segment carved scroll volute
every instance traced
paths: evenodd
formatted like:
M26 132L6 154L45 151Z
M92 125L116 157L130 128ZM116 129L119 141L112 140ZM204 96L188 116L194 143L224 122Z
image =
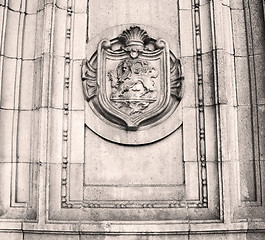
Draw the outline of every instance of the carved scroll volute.
M86 98L88 101L94 96L97 94L98 85L97 84L97 69L94 68L88 60L84 59L82 62L82 67L81 71L83 84L83 88L84 94Z
M183 93L183 82L184 78L182 75L181 65L180 60L175 58L173 59L171 58L172 61L170 65L170 70L171 94L173 96L179 101L181 100Z
M82 65L82 77L84 93L88 102L95 97L96 100L92 102L101 115L109 121L119 126L123 126L128 130L136 131L142 124L153 123L168 114L170 108L175 108L180 101L182 96L182 83L183 79L182 75L180 62L169 49L167 42L161 39L155 40L149 37L146 31L137 26L126 30L117 38L111 41L104 39L99 43L97 52L92 56L90 60L83 60ZM111 48L115 44L117 51ZM117 45L121 46L117 50Z

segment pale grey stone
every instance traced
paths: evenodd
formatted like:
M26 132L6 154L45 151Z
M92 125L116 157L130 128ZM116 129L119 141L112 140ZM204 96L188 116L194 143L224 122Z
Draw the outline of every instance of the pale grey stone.
M58 235L48 234L44 234L38 235L40 234L35 234L25 233L24 236L24 240L36 240L34 239L38 238L38 240L79 240L79 235L77 234L73 234L69 235L65 234Z
M250 105L251 93L251 77L249 73L250 73L248 58L246 57L235 57L235 61L236 85L237 97L237 101L238 105Z
M21 25L23 24L19 25L20 18L20 14L18 12L14 12L10 10L7 10L6 27L5 25L6 32L5 32L4 51L4 55L8 57L19 57L16 55L21 54L18 50L18 46L19 40L21 43L21 38L18 38L18 36L21 36L22 32L21 33L22 29L18 26L23 26Z
M51 100L50 106L56 108L63 109L64 105L64 91L65 71L65 58L63 57L55 56L53 59L52 63L54 67L53 66L52 72L52 76L53 80L51 83L50 91L51 95L52 96L50 100Z
M194 44L192 38L192 29L191 14L192 14L191 10L181 10L179 11L180 19L180 37L181 55L182 57L193 56L195 51L194 48Z
M246 56L248 55L247 48L247 40L246 36L245 25L244 10L231 10L232 23L233 37L235 43L234 46L235 55L238 56Z
M55 55L58 56L62 57L65 56L65 50L66 32L66 20L67 14L66 10L63 10L59 8L55 8L55 22L53 38L54 39L53 50Z
M33 15L26 15L24 24L23 37L23 56L22 54L23 59L34 59L35 55L35 47L34 49L36 38L36 26L37 18L35 14Z
M79 59L84 59L86 56L86 47L87 27L87 14L83 13L84 14L75 14L72 32L74 41L75 43L72 50L73 52L73 58L74 60Z
M23 240L23 233L19 232L16 233L2 232L0 233L0 237L4 240L4 239L15 240Z
M233 240L264 239L264 220L264 144L265 139L264 120L264 21L263 2L258 0L246 2L239 0L166 1L150 0L123 1L83 0L22 0L0 1L0 41L1 45L0 68L0 163L0 239L21 240L70 240L118 240L191 240L202 239ZM178 106L172 105L164 110L171 114L158 118L152 116L137 129L126 129L122 121L115 119L116 114L98 104L94 104L95 98L87 102L82 87L82 60L91 58L103 38L114 39L132 25L139 25L155 40L161 38L167 41L173 56L181 60L185 90ZM101 91L102 86L96 81L97 90Z
M210 22L211 16L210 17L211 12L209 3L205 4L201 3L203 4L200 8L200 14L201 32L201 52L204 53L209 53L213 48L212 36L211 25L211 20Z
M15 109L16 105L15 104L15 90L18 89L17 86L18 77L16 74L20 69L20 64L18 64L22 62L15 59L12 59L4 57L2 63L2 77L1 81L2 85L1 90L1 100L0 105L1 103L1 108L8 109Z

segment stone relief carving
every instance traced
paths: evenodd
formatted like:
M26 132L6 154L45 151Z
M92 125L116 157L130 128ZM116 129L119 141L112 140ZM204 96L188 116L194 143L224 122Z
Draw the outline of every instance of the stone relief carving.
M156 101L157 97L156 85L155 80L158 76L157 70L153 67L152 67L150 62L141 60L128 60L126 59L119 63L115 71L111 69L108 73L109 80L111 81L111 92L110 99L112 104L128 115L141 114L145 108Z
M153 122L170 113L169 109L176 107L180 101L182 96L182 83L183 79L182 75L180 62L169 50L167 42L161 39L157 40L150 38L146 31L135 25L124 31L118 38L111 41L104 39L99 43L97 52L91 57L89 61L85 59L82 64L82 76L84 93L86 97L87 101L91 101L97 111L105 118L109 121L119 126L123 126L127 130L137 130L141 125L150 124L150 118Z

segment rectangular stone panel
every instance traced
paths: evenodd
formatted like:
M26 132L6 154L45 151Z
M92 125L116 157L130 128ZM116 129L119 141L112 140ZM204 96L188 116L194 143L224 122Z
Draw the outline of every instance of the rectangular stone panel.
M85 153L86 157L85 164L85 183L88 184L145 184L183 184L183 168L181 134L180 129L162 141L156 143L143 146L128 146L115 144L107 141L99 137L88 129L86 129L86 134Z
M68 178L69 184L69 199L72 201L82 201L83 199L83 190L84 168L84 164L70 164L69 169L69 180Z
M102 200L116 200L156 200L183 199L183 189L176 186L183 184L184 178L182 154L181 131L179 130L160 142L143 146L124 146L112 143L102 139L87 129L86 134L85 155L86 153L85 170L85 182L87 186L85 192L85 199L92 199L94 198Z
M258 172L256 170L256 166L258 163L259 162L251 161L240 161L240 176L241 182L240 180L241 192L241 201L249 202L252 201L257 201L257 191L256 193L257 185L257 178L256 174L258 174Z
M238 128L238 139L239 159L242 160L254 160L253 144L253 140L254 134L253 135L252 111L251 106L239 106L238 109L238 122L237 120Z
M104 1L93 0L89 2L89 9L90 13L89 18L89 39L91 39L101 32L111 27L116 26L121 24L119 23L127 24L134 23L148 25L160 29L162 25L164 30L165 31L175 36L178 32L178 18L177 14L178 12L177 8L178 6L176 0L169 0L165 2L159 1L147 0L123 1L118 0ZM175 41L178 41L176 37Z

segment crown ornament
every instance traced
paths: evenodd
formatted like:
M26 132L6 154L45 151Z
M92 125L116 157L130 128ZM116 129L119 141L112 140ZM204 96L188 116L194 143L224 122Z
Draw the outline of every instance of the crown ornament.
M143 52L144 48L145 45L148 44L151 39L148 35L146 31L137 26L133 26L128 29L127 29L121 34L120 35L118 39L124 46L122 47L124 51L128 52L133 59L137 58L138 57L140 52Z

